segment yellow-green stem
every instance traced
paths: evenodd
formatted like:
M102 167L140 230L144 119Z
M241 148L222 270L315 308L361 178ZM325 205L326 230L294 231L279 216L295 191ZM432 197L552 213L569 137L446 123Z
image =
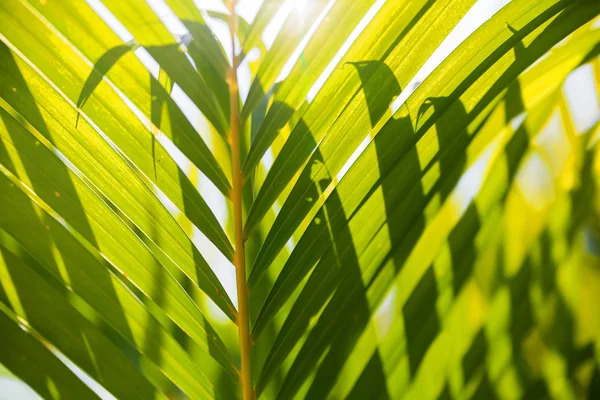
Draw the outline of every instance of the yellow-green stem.
M254 400L254 391L251 370L251 340L249 328L248 293L246 275L243 227L242 198L242 176L240 154L240 129L239 96L237 76L238 59L235 53L235 37L237 29L237 19L235 10L236 0L232 0L230 12L230 27L232 51L232 65L228 75L228 80L230 96L230 137L232 156L232 194L231 198L234 210L235 242L234 262L236 270L236 280L238 299L238 307L237 322L239 330L239 336L241 360L241 367L240 376L243 398L245 400Z

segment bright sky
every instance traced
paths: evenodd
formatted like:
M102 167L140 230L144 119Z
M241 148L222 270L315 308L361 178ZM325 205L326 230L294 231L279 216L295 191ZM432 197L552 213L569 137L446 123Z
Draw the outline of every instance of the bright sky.
M471 33L510 0L479 0L415 76L407 88L392 105L392 110L396 110L437 65ZM568 102L574 117L576 126L583 130L597 120L600 110L593 83L591 68L582 68L568 80L566 92ZM201 249L210 265L219 266L215 272L224 285L232 300L237 304L234 270L228 262L198 230L194 236L194 240ZM307 96L307 100L311 101L358 35L377 13L386 0L377 0L340 49ZM270 47L286 16L290 13L301 16L307 0L285 0L285 4L265 31L262 38L267 48ZM38 399L37 395L21 382L8 376L2 376L0 380L0 399ZM147 0L166 27L176 36L181 37L187 34L187 30L166 5L164 0ZM221 223L225 223L226 215L225 202L211 183L205 177L199 176L199 187ZM173 97L199 132L206 132L206 122L194 105L177 86L173 91ZM129 33L112 15L103 5L100 0L85 0L112 28L122 40L128 41L133 38ZM465 176L459 185L464 194L464 202L468 201L476 192L480 184L483 169L482 165L476 164ZM208 18L211 27L222 42L228 54L231 53L228 28L223 21ZM253 19L262 1L258 0L239 0L238 13L248 21ZM199 9L227 12L220 0L194 0ZM158 76L158 66L144 49L139 49L136 54L154 75ZM302 42L279 78L284 80L314 30L309 30L306 40ZM248 93L250 73L247 67L240 72L240 87L243 98ZM164 145L175 154L175 158L184 170L189 170L189 163L169 142L163 140ZM105 398L113 398L90 379L86 377L86 381ZM347 167L362 152L368 143L368 137L348 162ZM335 0L331 0L328 6L316 22L323 17ZM267 163L273 162L268 155L263 161ZM341 178L348 168L344 168L337 178ZM75 371L85 377L76 367L72 366ZM210 142L210 137L204 135L205 141ZM140 118L144 119L138 111Z

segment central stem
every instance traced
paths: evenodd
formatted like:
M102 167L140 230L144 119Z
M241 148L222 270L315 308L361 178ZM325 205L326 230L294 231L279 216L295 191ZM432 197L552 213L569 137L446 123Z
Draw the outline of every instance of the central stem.
M244 400L254 400L254 393L251 370L251 340L249 328L248 293L246 277L242 204L242 184L243 186L240 155L240 129L239 94L237 76L238 59L235 53L235 37L237 29L237 18L235 10L236 0L231 0L230 19L229 23L231 36L232 56L232 65L228 74L228 81L230 96L230 136L232 156L232 199L234 211L235 239L235 245L234 262L236 270L236 281L238 300L238 307L237 322L239 329L239 335L241 359L241 369L240 376Z

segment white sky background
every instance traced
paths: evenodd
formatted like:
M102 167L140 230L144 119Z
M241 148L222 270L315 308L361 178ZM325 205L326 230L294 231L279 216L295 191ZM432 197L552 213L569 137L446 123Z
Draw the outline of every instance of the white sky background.
M478 27L510 0L479 0L472 8L415 76L391 107L394 112L444 58ZM583 130L595 122L600 112L597 96L593 84L592 69L587 67L579 69L566 83L566 97L578 130ZM237 304L237 294L235 288L235 272L233 267L207 239L196 229L194 236L195 241L221 281L233 301ZM387 0L378 0L336 55L307 96L307 100L311 101L352 43L385 2ZM285 4L265 31L262 38L267 48L270 47L286 16L291 13L301 16L307 0L285 0ZM5 375L0 365L0 400L11 399L35 399L40 398L24 384L17 379ZM179 88L175 87L172 95L183 111L207 142L212 139L206 135L206 121L195 106ZM220 221L223 225L227 217L224 200L210 181L200 174L199 181L200 190ZM188 33L186 29L166 5L163 0L147 0L163 23L174 35L181 37ZM460 190L464 192L464 201L469 201L477 191L481 180L484 163L479 163L467 172L459 184ZM102 4L100 0L85 0L109 24L122 40L128 41L133 38ZM211 27L222 42L227 53L231 54L228 26L223 21L206 18ZM248 21L253 19L263 0L240 0L237 9L239 14ZM194 0L199 9L228 12L220 0ZM145 50L139 49L136 54L154 75L158 75L158 66ZM240 70L240 92L244 99L250 84L250 74L247 65ZM175 155L175 159L185 171L189 170L190 164L168 141L160 140ZM364 149L368 143L368 137L351 158L348 166ZM103 390L83 373L84 378L93 389ZM284 79L291 69L293 62L289 62L279 80ZM272 158L268 155L262 160L270 165ZM294 60L298 58L301 48L290 57ZM112 398L107 392L101 391L102 398ZM348 169L344 168L339 177ZM141 113L135 113L141 117ZM78 369L71 365L74 370Z

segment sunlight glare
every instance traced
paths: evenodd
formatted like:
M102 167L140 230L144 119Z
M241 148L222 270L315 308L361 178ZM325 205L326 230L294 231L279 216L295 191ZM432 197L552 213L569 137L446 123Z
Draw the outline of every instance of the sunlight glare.
M237 13L243 18L250 23L254 20L258 11L262 5L263 1L261 0L239 0L237 4L236 9Z
M305 14L307 6L307 0L295 0L293 3L294 11L297 12L301 17L304 13Z

